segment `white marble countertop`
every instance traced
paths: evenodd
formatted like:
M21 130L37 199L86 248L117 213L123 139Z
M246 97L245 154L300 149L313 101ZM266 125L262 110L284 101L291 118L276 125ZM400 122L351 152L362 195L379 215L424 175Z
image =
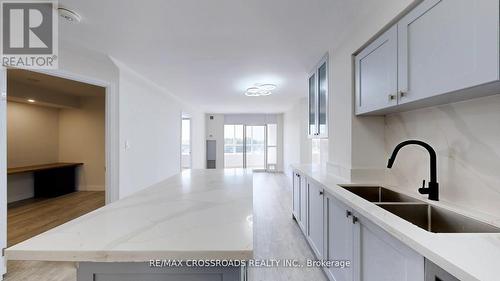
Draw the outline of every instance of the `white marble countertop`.
M6 259L11 260L122 262L141 262L156 259L247 259L253 258L253 197L252 172L247 170L228 169L224 170L187 170L164 181L37 236L6 249Z
M294 169L307 176L312 180L325 187L326 191L340 200L414 250L463 281L469 280L496 281L500 279L500 234L451 233L434 233L428 232L406 221L338 186L344 184L356 184L333 176L328 173L325 167L314 165L293 165ZM424 196L417 197L426 203L451 210L477 219L498 226L493 218L468 211L461 210L455 206L441 201L437 202L426 200ZM414 195L396 190L400 192L415 197Z

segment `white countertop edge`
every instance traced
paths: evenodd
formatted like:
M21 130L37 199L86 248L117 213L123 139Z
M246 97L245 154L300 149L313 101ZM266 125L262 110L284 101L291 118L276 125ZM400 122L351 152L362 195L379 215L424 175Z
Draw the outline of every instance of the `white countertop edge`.
M26 261L24 260L37 261L64 262L148 262L151 260L234 260L249 260L253 258L253 250L241 251L160 251L156 252L152 251L135 251L132 253L128 251L82 251L72 257L73 253L70 251L55 251L51 252L33 251L18 251L12 252L7 252L6 255L7 260L14 261Z
M455 233L451 234L441 233L434 233L428 232L409 222L346 190L339 186L343 185L386 186L380 183L375 182L371 184L361 183L354 183L330 174L323 168L309 164L304 165L292 165L293 169L305 175L316 184L323 186L327 192L360 214L409 247L448 272L463 281L468 280L474 281L497 280L497 276L500 276L500 266L490 267L491 271L485 271L485 262L484 257L476 255L470 252L464 252L463 255L471 255L476 261L480 269L474 270L467 270L463 268L469 266L472 264L461 265L448 260L425 244L423 240L452 239L460 239L467 240L467 238L482 239L492 239L500 241L500 234L492 233ZM467 212L461 212L456 208L450 208L443 204L437 204L423 198L417 198L412 194L397 189L397 192L407 195L422 201L424 203L437 206L455 212L465 215L470 216ZM491 222L475 215L474 218L487 223L494 224L494 221ZM495 252L495 256L500 256L500 250L498 247ZM415 238L420 235L419 239ZM497 258L496 263L500 260Z

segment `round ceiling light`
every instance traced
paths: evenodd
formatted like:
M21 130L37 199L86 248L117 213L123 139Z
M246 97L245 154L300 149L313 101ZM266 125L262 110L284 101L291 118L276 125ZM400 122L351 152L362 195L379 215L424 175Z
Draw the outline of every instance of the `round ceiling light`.
M66 20L71 23L79 23L81 20L81 16L77 13L76 12L66 8L60 7L59 6L58 11L59 15Z
M255 84L255 86L248 88L245 93L246 96L253 96L251 97L258 96L267 96L272 94L272 90L276 89L276 85L272 84Z
M272 91L276 89L276 85L272 84L262 84L258 87L261 89L268 91Z

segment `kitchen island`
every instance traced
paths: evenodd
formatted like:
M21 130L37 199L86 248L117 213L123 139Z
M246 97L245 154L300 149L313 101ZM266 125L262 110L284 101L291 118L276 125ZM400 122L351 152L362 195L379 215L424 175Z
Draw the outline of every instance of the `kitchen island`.
M73 261L78 263L78 281L101 280L105 281L120 280L166 280L244 280L246 269L233 261L246 261L253 257L253 201L252 172L240 169L228 169L224 170L187 170L166 180L23 242L8 248L5 255L8 260Z

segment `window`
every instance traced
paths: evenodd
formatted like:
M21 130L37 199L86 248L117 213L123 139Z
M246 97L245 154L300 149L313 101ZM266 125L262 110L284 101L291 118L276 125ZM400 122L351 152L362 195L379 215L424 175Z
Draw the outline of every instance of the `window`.
M182 155L190 155L191 151L190 144L190 119L182 119L182 149L181 151Z
M249 168L263 170L276 170L277 162L277 124L270 124L266 125L224 125L224 168Z
M275 124L268 124L267 127L267 169L270 170L276 170L277 160L277 125Z

